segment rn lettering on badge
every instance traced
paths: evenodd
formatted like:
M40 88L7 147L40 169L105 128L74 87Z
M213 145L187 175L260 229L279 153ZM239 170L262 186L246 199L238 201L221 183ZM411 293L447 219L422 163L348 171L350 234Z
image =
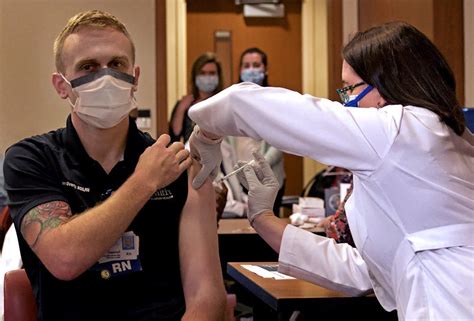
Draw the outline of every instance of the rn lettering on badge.
M132 265L130 260L126 261L124 261L113 263L111 265L113 273L119 273L132 270Z

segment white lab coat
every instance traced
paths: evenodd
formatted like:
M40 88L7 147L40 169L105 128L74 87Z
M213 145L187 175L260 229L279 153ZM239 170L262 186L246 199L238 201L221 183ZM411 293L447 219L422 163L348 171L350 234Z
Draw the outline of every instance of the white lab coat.
M349 169L354 175L354 187L352 195L346 204L346 212L357 250L345 244L335 244L332 240L289 226L285 229L279 259L281 271L338 290L353 294L362 294L373 288L378 299L386 310L397 309L399 320L474 320L474 136L467 130L461 138L439 120L438 116L427 109L410 106L393 105L382 108L345 108L340 103L301 94L281 88L265 88L242 82L190 108L189 115L202 129L221 135L242 135L264 140L283 151L312 158L321 162Z

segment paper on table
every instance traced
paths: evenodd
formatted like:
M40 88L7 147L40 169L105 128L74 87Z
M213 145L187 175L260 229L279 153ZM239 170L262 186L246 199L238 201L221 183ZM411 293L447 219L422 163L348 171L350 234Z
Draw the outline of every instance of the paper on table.
M296 279L292 277L281 273L277 271L270 271L263 268L257 265L243 265L245 264L241 265L241 266L250 271L264 278L274 278L275 280L292 279Z

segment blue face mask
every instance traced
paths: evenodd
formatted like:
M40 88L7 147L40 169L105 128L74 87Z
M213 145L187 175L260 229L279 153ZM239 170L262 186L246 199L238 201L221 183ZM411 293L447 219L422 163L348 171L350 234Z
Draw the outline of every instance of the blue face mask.
M243 82L252 82L261 86L265 77L265 73L260 69L249 68L241 71L241 75L240 76Z
M349 101L344 104L344 106L349 107L358 107L358 105L359 101L369 93L373 88L371 85L368 85L362 92L357 95L352 95L348 96L350 97Z

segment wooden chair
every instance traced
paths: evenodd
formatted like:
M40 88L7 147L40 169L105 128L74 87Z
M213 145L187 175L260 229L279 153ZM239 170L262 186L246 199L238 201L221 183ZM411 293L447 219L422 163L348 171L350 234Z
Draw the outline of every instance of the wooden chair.
M4 285L4 321L37 321L37 307L30 282L24 269L11 270L5 274Z

